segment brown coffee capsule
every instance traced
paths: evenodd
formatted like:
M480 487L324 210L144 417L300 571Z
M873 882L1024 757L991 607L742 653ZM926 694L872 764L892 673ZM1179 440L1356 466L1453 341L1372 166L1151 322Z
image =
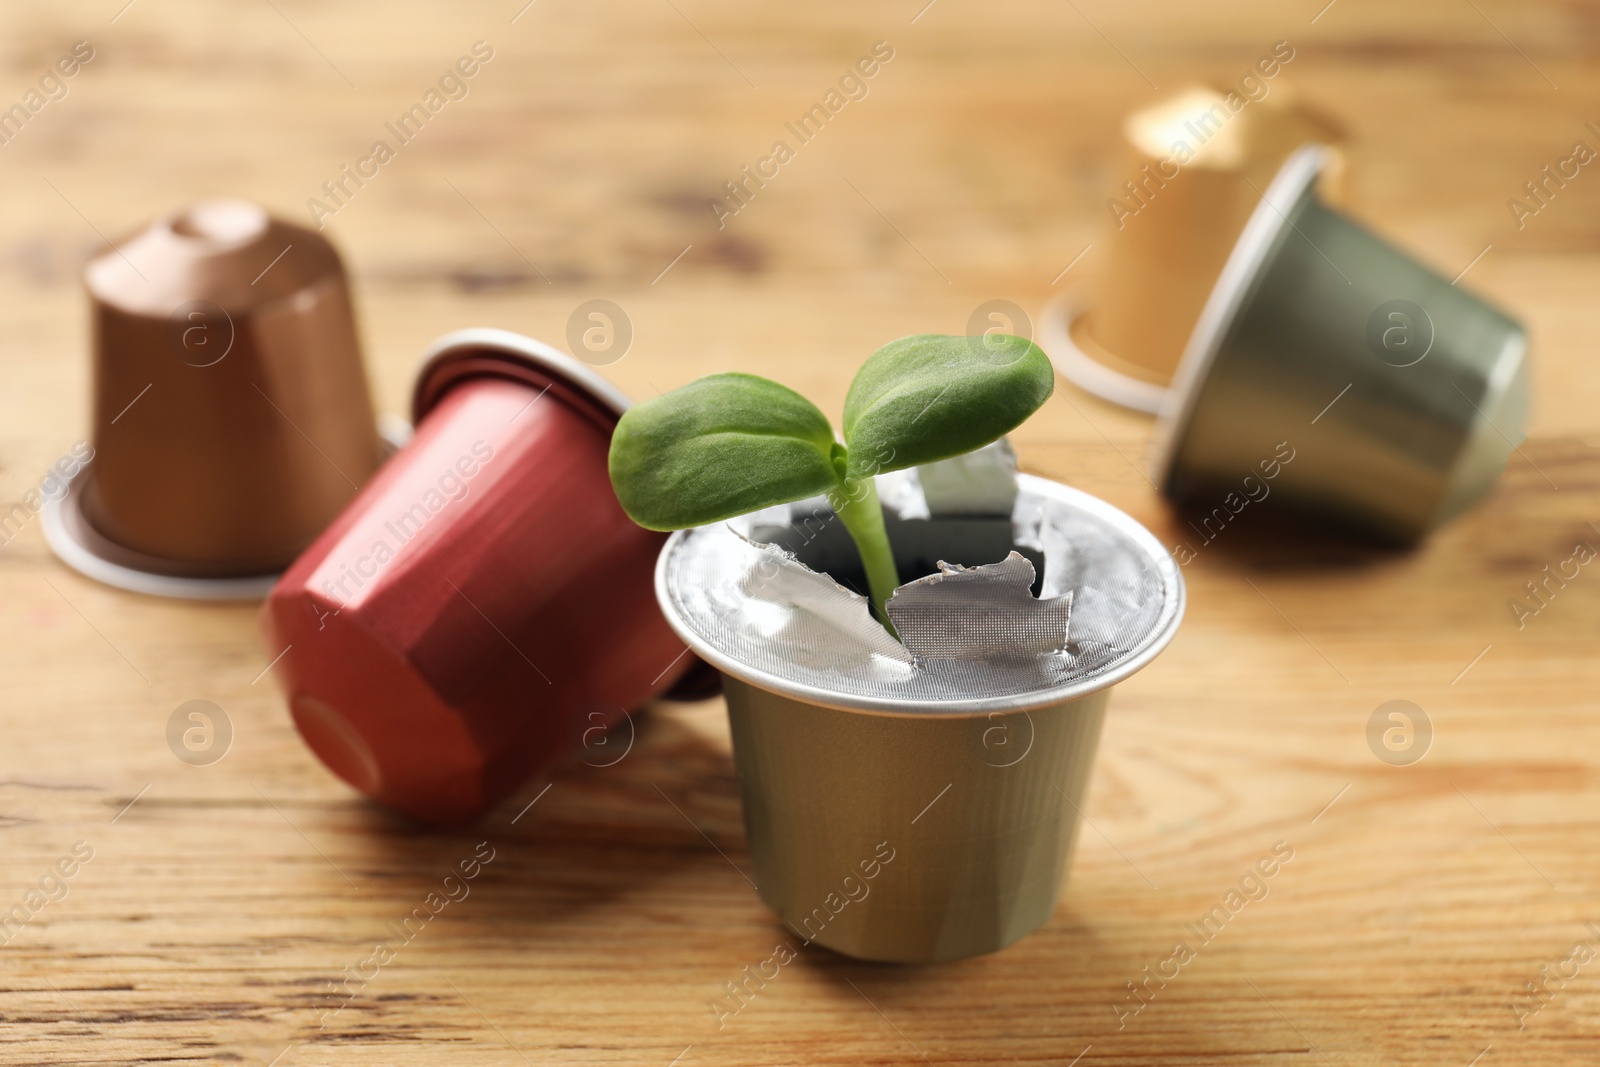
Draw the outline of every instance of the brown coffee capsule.
M1263 98L1252 102L1233 90L1194 87L1133 114L1124 122L1122 154L1105 207L1109 220L1102 270L1091 297L1076 288L1054 302L1041 317L1041 341L1063 375L1084 389L1121 405L1152 413L1158 410L1202 307L1248 218L1285 159L1303 143L1331 146L1323 179L1325 197L1338 204L1344 183L1344 132L1336 122L1298 100L1285 85L1277 85Z
M89 263L84 274L92 305L94 461L72 483L46 525L53 548L71 565L101 580L145 592L202 597L260 595L350 500L382 459L343 266L333 246L317 232L276 220L252 202L207 199L164 217Z

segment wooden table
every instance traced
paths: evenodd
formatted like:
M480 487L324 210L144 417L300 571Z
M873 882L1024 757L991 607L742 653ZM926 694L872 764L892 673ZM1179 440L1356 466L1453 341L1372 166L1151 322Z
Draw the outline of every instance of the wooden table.
M258 198L291 219L478 39L495 53L469 87L327 224L349 259L381 408L402 411L416 353L441 331L488 323L562 343L572 308L593 297L621 303L637 330L631 352L606 372L637 396L731 367L777 376L837 411L853 365L886 339L916 331L960 332L983 300L1010 299L1031 311L1101 263L1120 116L1196 78L1233 79L1281 38L1298 50L1286 78L1348 122L1358 143L1357 213L1448 275L1458 273L1529 323L1536 355L1534 431L1490 501L1410 554L1383 554L1318 540L1223 537L1188 566L1190 615L1169 651L1114 697L1070 882L1049 925L998 955L928 969L860 965L812 948L720 1030L710 1003L784 934L738 871L748 861L721 703L657 708L622 763L538 780L471 832L430 833L379 812L328 774L299 742L269 675L250 606L206 606L127 595L82 579L49 556L35 521L0 552L0 911L24 901L61 859L93 852L0 950L0 1062L21 1063L456 1064L1319 1064L1539 1065L1595 1063L1600 962L1591 962L1527 1017L1526 985L1600 939L1600 768L1598 576L1587 569L1520 629L1506 603L1579 541L1600 545L1600 377L1592 362L1600 177L1587 168L1519 231L1505 203L1598 120L1595 11L1573 4L1335 2L1111 5L1104 0L764 5L715 0L473 0L452 4L18 0L0 16L0 103L19 98L78 39L97 55L0 155L0 500L17 500L86 427L86 326L79 265L113 235L188 197L223 192ZM1026 467L1102 495L1172 542L1182 526L1140 473L1150 423L1065 387L1016 438ZM881 39L895 58L721 230L706 204ZM1294 858L1138 1015L1120 1020L1113 1006L1280 840ZM344 1005L330 991L483 840L495 855L475 883ZM175 760L164 737L172 710L192 698L222 706L236 735L225 760L199 769ZM1422 762L1390 767L1368 750L1367 718L1391 698L1417 702L1436 734Z

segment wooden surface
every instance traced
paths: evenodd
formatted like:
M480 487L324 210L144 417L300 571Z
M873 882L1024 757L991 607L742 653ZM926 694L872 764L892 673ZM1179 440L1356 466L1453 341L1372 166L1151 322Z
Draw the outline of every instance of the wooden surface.
M716 0L564 0L313 4L16 0L0 16L0 103L16 99L82 37L97 56L0 156L0 495L17 500L86 427L86 321L77 270L102 241L191 196L222 192L259 198L290 218L480 38L495 59L327 225L349 260L380 406L401 411L417 352L445 329L496 324L562 343L571 310L592 297L621 303L637 330L631 352L605 372L637 396L731 367L777 376L837 411L852 366L883 341L912 331L960 332L983 300L1010 299L1031 311L1099 264L1121 115L1195 78L1234 79L1282 38L1298 51L1284 76L1348 123L1358 144L1357 213L1451 277L1491 245L1465 279L1528 322L1536 357L1534 433L1488 503L1408 555L1231 529L1187 567L1190 615L1168 653L1114 695L1071 880L1049 925L1002 954L934 968L867 967L810 948L720 1031L709 1004L785 935L739 873L748 860L720 703L658 708L620 764L538 780L471 833L427 833L376 811L327 773L298 741L269 676L250 607L171 603L101 588L52 560L34 522L0 552L0 911L19 903L80 840L94 854L0 951L0 1062L315 1064L1286 1064L1593 1064L1600 962L1591 962L1518 1027L1525 984L1600 938L1584 924L1600 919L1598 575L1587 568L1519 631L1506 602L1580 540L1600 545L1600 377L1592 361L1600 176L1588 168L1519 231L1504 202L1600 119L1593 5L1345 1L1280 3L937 3L757 5ZM1172 542L1182 528L1136 467L1150 424L1066 388L1016 437L1026 467L1107 497ZM881 39L896 58L720 232L704 204ZM1125 1027L1112 1006L1280 840L1294 860ZM495 854L478 878L340 1010L329 990L486 839ZM216 701L236 733L222 762L190 768L167 749L167 718L187 699ZM1421 763L1390 767L1367 748L1367 717L1391 698L1424 707L1436 737Z

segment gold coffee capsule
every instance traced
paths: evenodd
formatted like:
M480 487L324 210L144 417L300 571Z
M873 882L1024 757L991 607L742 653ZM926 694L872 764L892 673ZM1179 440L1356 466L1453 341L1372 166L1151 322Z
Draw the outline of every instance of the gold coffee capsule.
M1267 93L1254 101L1236 89L1192 88L1130 116L1124 126L1124 147L1105 206L1109 231L1102 240L1104 268L1090 298L1074 289L1045 310L1040 337L1061 373L1080 387L1119 404L1152 413L1157 411L1200 311L1248 218L1284 160L1301 144L1343 145L1344 133L1336 123L1295 100L1286 86L1257 80ZM1334 150L1324 179L1336 193L1342 181L1343 154Z

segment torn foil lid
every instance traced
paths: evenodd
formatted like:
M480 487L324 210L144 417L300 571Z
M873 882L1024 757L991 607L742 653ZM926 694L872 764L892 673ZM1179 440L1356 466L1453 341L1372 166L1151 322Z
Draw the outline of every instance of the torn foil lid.
M871 616L868 598L834 580L860 565L852 542L822 498L799 502L672 535L657 567L658 596L674 628L701 657L748 682L817 703L911 713L960 713L1061 703L1110 685L1138 669L1166 645L1182 614L1184 592L1177 566L1155 538L1129 516L1092 496L1041 478L1011 475L1007 449L969 463L967 472L924 469L883 475L877 481L903 583L887 607L902 640L896 640ZM923 484L946 488L931 519ZM995 476L1004 476L1006 493L996 491ZM990 483L970 474L986 467ZM1009 514L993 514L1009 498ZM973 492L963 498L962 478Z
M905 648L923 669L936 669L951 661L977 660L1004 664L1063 653L1067 647L1071 592L1042 600L1033 597L1034 568L1028 560L1014 550L1002 562L969 568L940 561L940 572L900 585L886 607Z
M989 445L957 457L899 472L880 480L887 483L894 500L885 504L906 519L952 516L971 516L986 515L1008 517L1013 513L1017 494L1017 457L1009 440L1003 437Z

